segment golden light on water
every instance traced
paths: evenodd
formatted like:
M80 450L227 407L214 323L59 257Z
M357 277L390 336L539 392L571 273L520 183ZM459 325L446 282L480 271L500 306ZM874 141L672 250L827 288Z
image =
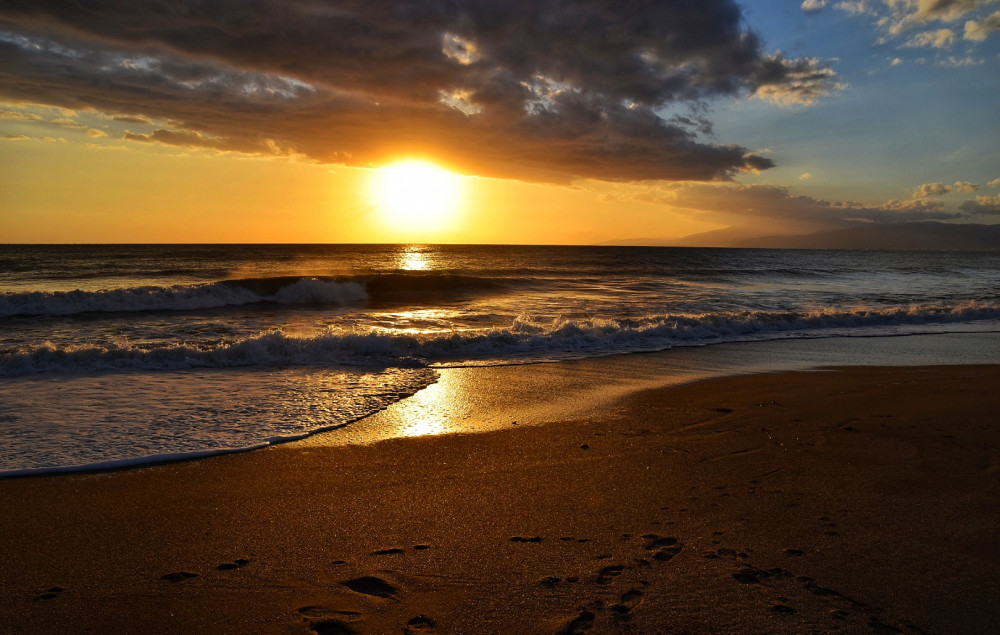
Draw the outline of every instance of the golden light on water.
M410 408L408 415L401 423L398 435L406 437L437 435L453 431L443 411L447 411L450 400L446 386L437 383L429 386L410 398L414 402L409 404Z
M436 382L419 391L411 397L398 404L396 408L385 411L386 416L392 411L397 415L394 420L394 436L413 437L463 432L468 430L465 426L470 415L471 409L469 390L460 374L443 372Z
M398 269L406 271L427 271L431 269L431 260L422 248L416 247L408 247L397 257Z
M392 231L403 233L410 232L416 235L426 237L450 228L462 204L464 190L462 178L457 175L427 161L408 159L389 164L373 172L370 182L370 199L380 215L382 223Z

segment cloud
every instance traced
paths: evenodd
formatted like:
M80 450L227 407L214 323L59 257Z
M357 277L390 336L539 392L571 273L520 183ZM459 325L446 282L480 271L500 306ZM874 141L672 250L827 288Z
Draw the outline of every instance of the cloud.
M877 27L885 34L880 43L884 43L914 28L920 28L935 22L953 23L963 18L981 14L986 6L996 3L1000 0L845 0L835 4L834 8L856 16L867 16L874 20ZM943 32L951 29L923 32L908 40L904 45L909 47L928 46L943 48L950 45L954 38L954 31L950 36ZM976 21L970 20L972 26L966 23L965 39L979 41L985 38L989 31L981 32ZM992 25L993 15L983 21Z
M191 148L219 148L223 140L207 137L199 133L190 131L179 131L164 129L158 129L148 134L126 131L123 136L124 140L143 143L154 143Z
M988 186L992 188L1000 188L1000 178L992 180L988 184Z
M44 117L36 113L31 113L5 109L0 109L0 120L16 121L23 122L39 122L44 121Z
M830 201L794 194L790 188L782 186L694 183L664 183L655 187L621 186L610 196L669 206L674 211L685 212L703 221L736 226L769 226L777 233L807 232L846 227L864 223L891 223L908 221L953 220L967 217L967 212L948 211L940 201L913 200L903 201L892 200L876 205L847 201Z
M980 21L968 20L964 26L964 38L971 41L982 42L992 33L1000 30L1000 11L998 11Z
M917 17L922 20L939 19L953 21L960 18L982 6L996 2L996 0L919 0L917 4ZM915 4L911 0L905 4Z
M955 40L955 32L947 28L934 31L930 31L918 33L905 42L902 46L906 48L931 47L936 48L950 48Z
M937 196L942 196L952 191L950 186L944 184L939 182L923 184L914 190L913 194L913 198L920 199Z
M0 137L0 139L11 141L23 141L27 140L36 141L42 141L52 143L58 142L59 143L68 143L68 140L62 137L58 137L46 136L40 137L18 134L6 134Z
M959 58L951 56L946 59L939 60L940 65L948 67L960 67L980 65L985 63L985 60L981 58L974 58L970 56Z
M804 0L801 5L802 10L807 13L819 13L827 4L826 0Z
M978 196L974 199L971 199L964 202L960 205L960 210L970 215L1000 215L1000 196Z
M958 181L953 184L949 185L939 182L923 184L916 188L912 194L912 199L926 199L926 198L943 196L953 192L969 193L979 190L979 185L970 182Z
M155 122L163 131L152 141L255 152L276 146L318 161L364 166L385 161L398 153L429 154L465 172L557 182L583 178L615 180L723 180L741 171L766 169L774 164L742 147L705 140L705 119L670 116L691 107L700 112L711 100L752 95L784 104L808 104L843 87L828 62L765 53L757 35L747 29L737 0L707 0L696 3L588 0L568 4L552 0L499 2L460 0L449 2L393 3L347 0L332 5L316 0L257 0L245 3L90 1L84 4L50 0L9 0L0 6L0 98L92 111L127 122Z
M757 97L783 105L800 104L812 104L820 98L847 88L846 83L836 81L836 72L816 58L802 58L792 63L775 56L772 61L776 68L775 72L781 74L785 78L783 82L766 83L760 86L755 93Z
M115 121L124 123L152 125L154 122L147 117L141 116L116 115L109 118Z
M837 3L834 7L839 10L844 11L852 15L863 15L867 14L871 15L875 15L875 10L870 3L863 0L846 0Z

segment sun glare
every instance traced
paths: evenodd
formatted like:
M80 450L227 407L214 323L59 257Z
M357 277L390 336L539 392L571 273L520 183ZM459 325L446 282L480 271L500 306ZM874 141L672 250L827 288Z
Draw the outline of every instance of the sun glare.
M383 167L375 171L371 183L371 197L384 222L391 228L408 231L418 231L423 234L448 228L461 203L462 193L462 181L460 177L429 162L418 160L403 160Z

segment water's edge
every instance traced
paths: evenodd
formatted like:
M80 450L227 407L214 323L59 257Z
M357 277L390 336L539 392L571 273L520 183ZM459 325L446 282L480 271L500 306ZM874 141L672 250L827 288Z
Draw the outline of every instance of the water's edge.
M568 361L507 366L439 368L437 381L355 418L241 447L154 455L78 465L22 469L0 472L0 479L117 471L243 452L295 442L328 445L348 445L423 434L472 433L497 429L497 423L512 420L531 424L594 409L635 392L713 378L754 373L814 370L827 367L872 365L891 366L990 364L1000 360L1000 332L980 332L877 337L859 337L731 343L650 353L631 353ZM510 390L513 381L518 390Z

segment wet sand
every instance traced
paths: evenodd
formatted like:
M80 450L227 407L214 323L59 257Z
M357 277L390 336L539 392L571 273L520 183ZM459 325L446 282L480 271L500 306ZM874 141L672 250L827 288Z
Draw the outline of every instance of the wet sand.
M721 378L600 400L600 407L534 410L544 425L514 419L516 406L495 417L489 432L404 438L361 445L324 444L322 437L265 450L120 472L0 480L0 632L548 633L565 632L1000 632L1000 585L996 571L1000 556L1000 366L855 367ZM500 397L512 387L498 381L476 389ZM378 416L405 418L419 400ZM466 413L465 418L490 416L486 406ZM433 431L434 413L425 411L427 431Z

